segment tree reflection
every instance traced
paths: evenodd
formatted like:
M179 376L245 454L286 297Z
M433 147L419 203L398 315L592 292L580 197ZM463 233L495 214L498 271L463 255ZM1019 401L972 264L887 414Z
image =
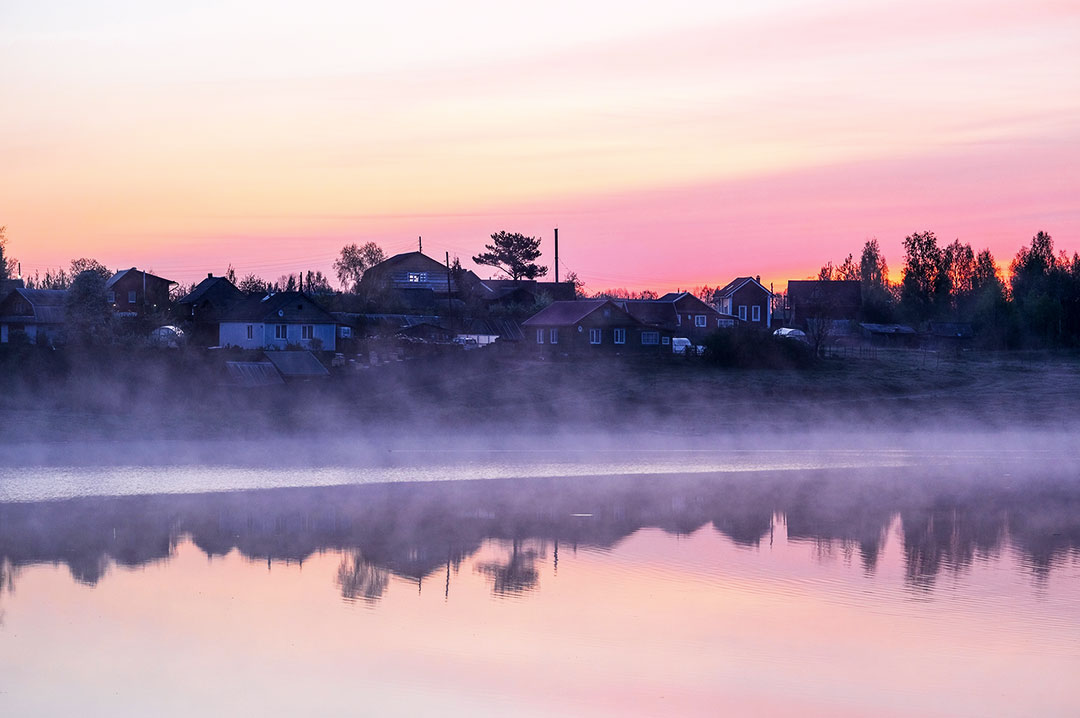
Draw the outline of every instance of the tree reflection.
M537 555L536 549L523 549L521 539L512 540L510 556L505 562L485 562L477 565L477 571L493 578L493 592L498 595L519 594L534 588L539 584L539 573L535 566Z
M337 584L341 590L342 597L349 601L361 600L372 604L378 601L385 593L389 580L389 570L379 567L365 559L361 552L357 551L344 557L338 568L337 577Z

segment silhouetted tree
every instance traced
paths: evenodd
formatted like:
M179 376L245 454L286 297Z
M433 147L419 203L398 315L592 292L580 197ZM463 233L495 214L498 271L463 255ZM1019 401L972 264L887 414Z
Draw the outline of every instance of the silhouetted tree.
M538 265L535 260L541 255L539 248L540 239L523 235L519 233L509 233L501 231L491 235L492 242L484 246L487 251L472 257L475 264L493 267L501 271L515 281L522 279L534 279L546 275L547 267Z
M105 281L100 272L88 269L78 274L72 283L65 301L65 328L68 341L75 344L88 345L105 343L110 335L111 312L106 298Z
M70 269L69 273L73 284L75 279L83 272L87 271L91 271L99 275L105 282L115 274L102 263L96 259L82 257L84 258L73 259L70 264Z
M948 279L947 272L943 271L943 254L933 233L928 231L909 235L903 242L906 254L901 287L901 306L907 316L914 320L921 321L931 318L943 299L947 301L949 297Z
M248 273L240 282L237 286L240 290L246 294L264 294L269 288L267 283L253 273Z
M310 270L306 272L303 285L304 291L315 294L329 294L334 292L328 280L320 271L311 272Z
M370 268L386 259L385 253L373 241L360 246L354 243L342 248L339 258L335 261L333 266L343 290L347 292L358 293L360 283L365 272Z
M14 260L7 258L6 251L6 226L0 226L0 280L7 279L15 275L16 271L15 265L17 264Z
M237 283L237 279L236 270L230 262L223 276L227 280L234 285L238 284Z
M894 309L895 299L888 277L888 266L876 238L871 238L864 244L859 263L859 278L861 282L862 306L862 314L865 319L872 322L890 322L894 320Z

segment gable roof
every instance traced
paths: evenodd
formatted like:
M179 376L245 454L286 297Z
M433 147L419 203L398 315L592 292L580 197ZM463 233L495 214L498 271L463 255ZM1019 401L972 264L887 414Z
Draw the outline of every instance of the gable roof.
M641 323L660 326L677 325L677 312L673 301L662 298L657 300L623 300L616 303Z
M636 325L641 323L626 311L611 300L605 299L587 300L555 301L522 323L522 326L565 326L579 323L592 314L605 308L617 312Z
M170 280L139 270L132 266L131 268L120 271L107 280L105 286L107 290L113 287L116 283L129 274L145 274L147 279L157 280L169 284L177 284L177 282Z
M234 284L224 277L217 277L209 276L195 286L192 291L176 302L182 304L193 304L198 302L202 299L209 293L236 297L238 299L245 295Z
M766 288L754 277L747 276L745 277L737 277L722 288L716 291L715 297L720 298L724 298L729 297L748 283L752 283L771 296L772 293Z
M244 387L253 387L285 384L284 381L272 363L268 361L252 362L226 361L226 369L232 383Z
M336 319L305 294L301 292L291 291L262 296L248 297L228 309L222 317L221 322L295 323L337 324Z

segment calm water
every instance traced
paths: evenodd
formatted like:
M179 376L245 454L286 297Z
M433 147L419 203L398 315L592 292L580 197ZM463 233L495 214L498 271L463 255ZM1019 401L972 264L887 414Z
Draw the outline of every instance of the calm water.
M292 478L303 486L196 494L209 468L29 469L0 476L0 715L822 715L1078 715L1080 703L1080 478L1052 464L923 462L889 458L816 470L781 463L748 473L698 462L692 471L619 473L616 459L580 476L490 478L506 460L489 458L480 480L447 480L471 473L425 468L425 482L373 483L370 477L331 487L317 471ZM221 470L223 483L259 486L258 469ZM126 496L83 496L73 488L105 485ZM131 488L159 480L174 494L140 494ZM269 471L263 487L282 484L278 472Z

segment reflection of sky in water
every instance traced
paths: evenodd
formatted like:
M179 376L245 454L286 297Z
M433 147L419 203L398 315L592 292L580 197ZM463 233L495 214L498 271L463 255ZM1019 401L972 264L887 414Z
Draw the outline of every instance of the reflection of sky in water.
M153 493L184 493L298 486L325 486L387 482L540 477L589 476L823 469L828 468L878 468L979 461L1001 464L1012 455L980 451L832 450L760 450L746 451L658 450L581 452L531 451L473 451L451 452L398 451L384 457L375 465L325 466L257 466L186 464L91 466L38 466L0 467L0 501L30 501L87 496L111 496Z
M135 568L114 567L92 588L74 581L63 566L35 565L18 568L14 591L3 595L4 622L0 629L0 706L6 714L148 714L607 715L1067 715L1080 703L1075 677L1080 669L1080 557L1072 552L1047 580L1038 580L1008 546L943 576L929 593L908 582L903 531L898 517L887 527L879 559L868 571L848 542L790 538L784 516L776 515L767 538L754 547L739 546L709 525L684 536L646 527L605 548L535 538L491 539L419 579L371 564L359 551L327 549L300 562L246 558L235 551L210 559L183 536L170 557Z

